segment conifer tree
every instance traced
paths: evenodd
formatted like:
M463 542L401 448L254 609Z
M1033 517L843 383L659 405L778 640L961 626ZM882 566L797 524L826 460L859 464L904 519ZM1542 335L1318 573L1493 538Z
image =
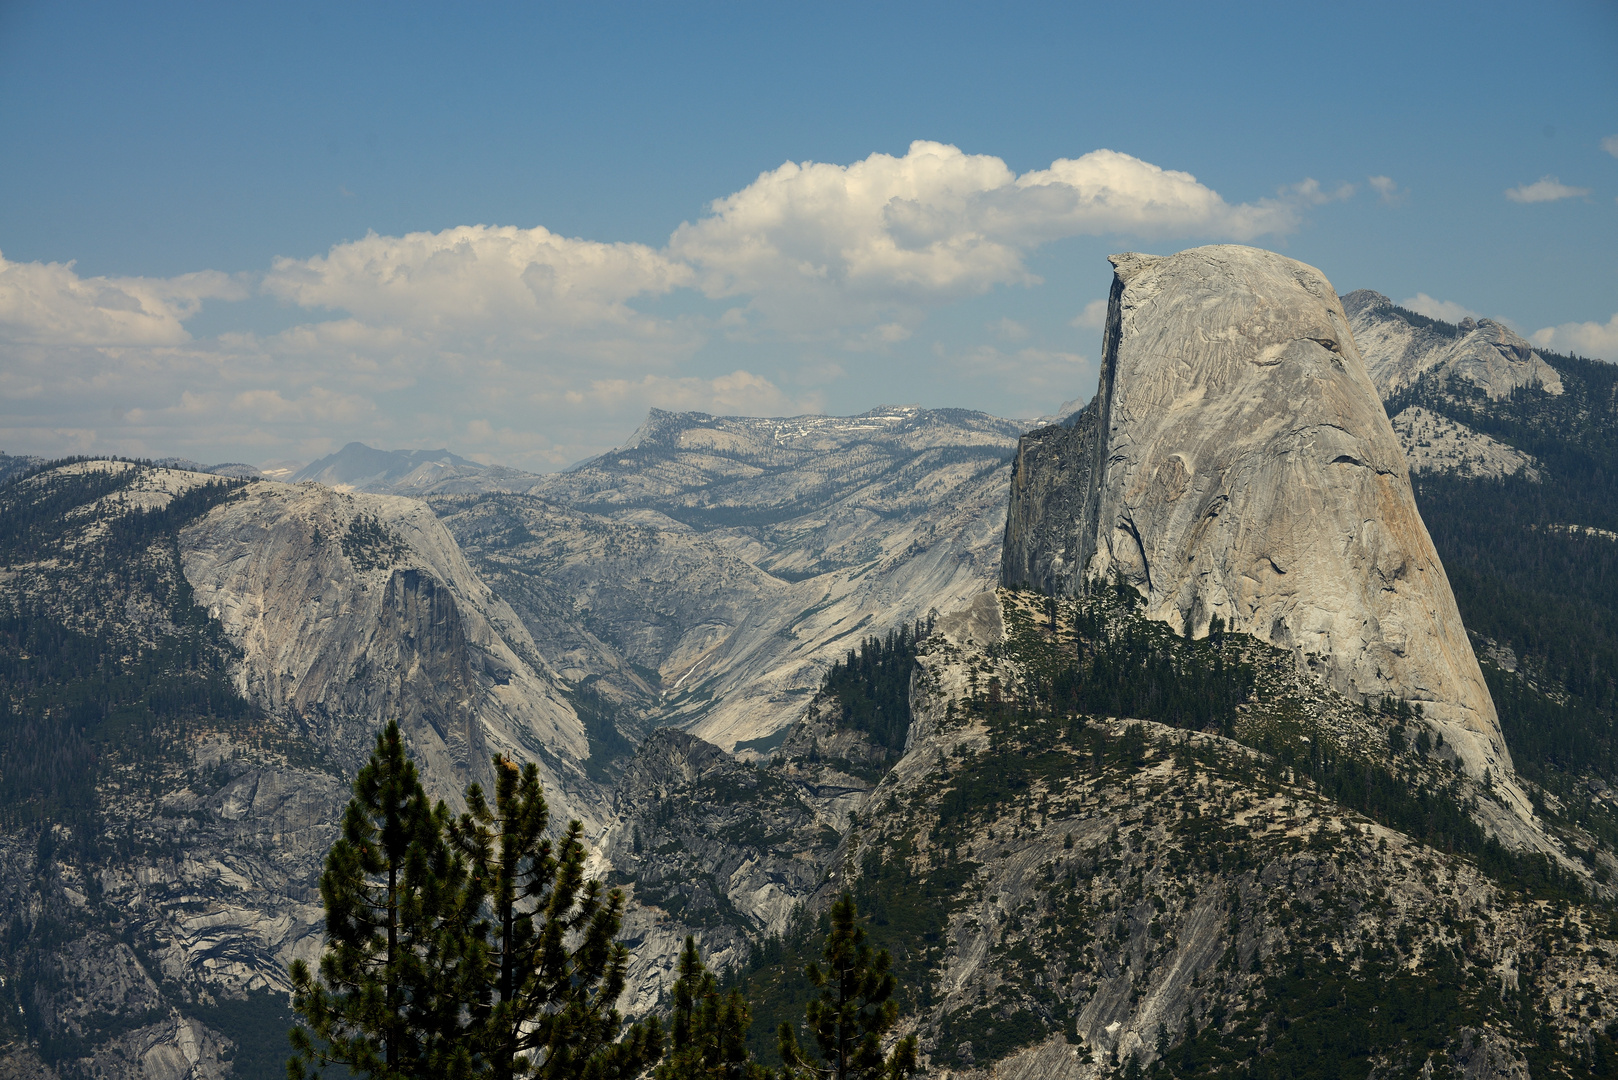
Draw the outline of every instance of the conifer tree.
M625 903L619 890L604 894L600 881L586 879L582 824L574 820L555 842L546 835L549 813L533 763L520 768L505 758L495 758L495 800L492 808L477 784L467 790L468 812L450 829L455 847L471 868L466 904L477 913L469 955L471 1042L478 1056L479 1074L497 1080L531 1077L607 1080L637 1076L662 1053L662 1032L655 1018L634 1026L619 1040L622 1020L614 1004L623 990L628 951L615 941Z
M432 806L406 753L397 723L389 723L354 783L341 834L328 854L320 885L329 945L314 974L301 959L291 966L294 1008L304 1022L291 1032L295 1053L288 1070L293 1080L314 1075L314 1067L337 1063L359 1076L388 1080L418 1077L453 1078L470 1075L471 1058L463 1037L465 1016L466 880L464 865L442 840L449 813L442 803Z
M737 988L721 997L716 979L701 959L692 936L687 936L679 963L679 975L673 989L674 1004L669 1053L654 1073L655 1080L769 1080L771 1073L751 1058L745 1045L752 1017L747 1003Z
M916 1071L916 1037L902 1038L886 1057L881 1050L882 1037L897 1023L898 1008L893 996L897 983L890 969L891 959L886 950L874 951L866 940L852 896L845 892L831 910L831 928L823 952L825 967L812 962L804 972L820 994L806 1005L806 1023L819 1051L819 1061L809 1056L800 1045L791 1024L784 1021L779 1030L779 1051L784 1063L783 1080L898 1080Z
M632 1026L621 1039L622 1018L614 1006L624 987L628 951L614 940L621 926L623 896L586 877L582 825L575 820L555 842L545 834L550 819L535 769L496 758L496 803L491 809L477 784L467 790L468 812L456 823L442 803L430 805L396 724L388 724L355 784L341 835L328 855L320 889L327 916L327 950L314 973L300 960L292 965L295 1010L303 1022L292 1031L291 1080L304 1080L331 1063L373 1080L519 1080L631 1080L657 1061L663 1045L657 1020Z

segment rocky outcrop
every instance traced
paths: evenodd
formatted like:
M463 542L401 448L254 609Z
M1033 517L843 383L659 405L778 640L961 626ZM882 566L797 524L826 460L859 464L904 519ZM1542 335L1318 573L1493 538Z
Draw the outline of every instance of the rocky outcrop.
M1473 429L1465 424L1420 406L1409 406L1391 418L1391 424L1404 450L1411 473L1453 473L1468 477L1494 479L1520 475L1535 482L1541 477L1536 461L1532 456Z
M1233 738L1114 718L1048 718L1037 707L1009 721L984 690L992 679L1008 701L1026 700L1051 677L1049 649L1074 641L1081 602L1061 601L1053 624L1043 598L1004 590L941 617L922 646L911 698L914 720L906 753L858 805L859 829L846 832L832 867L862 866L856 891L876 942L892 951L904 1001L899 1034L916 1034L926 1069L970 1080L1010 1077L1097 1080L1160 1061L1188 1073L1212 1060L1319 1061L1323 1045L1356 1068L1415 1074L1445 1061L1470 1077L1520 1077L1541 1022L1577 1054L1604 1028L1618 981L1610 970L1607 921L1596 905L1550 906L1503 888L1469 859L1435 850L1330 798L1322 786L1274 765L1249 743L1283 715L1307 738L1371 763L1390 758L1389 741L1367 712L1275 649L1230 634L1174 648L1256 665L1256 679ZM1437 986L1462 1004L1390 1033L1386 1028L1352 1045L1333 1043L1337 1031L1370 1032L1395 1001L1434 1002ZM802 951L740 978L757 1002L755 1021L820 943L816 932ZM1391 767L1416 784L1438 788L1454 775L1440 752L1407 749ZM1543 1003L1524 1024L1489 1005L1503 990ZM1460 780L1461 801L1492 799L1482 785ZM813 913L830 900L824 888L806 906Z
M625 1003L636 1012L654 1008L673 980L673 966L685 935L695 935L710 966L734 966L746 959L749 943L785 931L795 908L823 882L841 821L825 813L808 790L781 769L757 768L692 735L663 728L644 741L614 792L615 821L600 854L613 867L613 881L629 885L633 903L626 914L623 939L634 947Z
M1388 297L1370 290L1357 290L1342 298L1342 305L1366 368L1379 393L1385 400L1429 376L1458 380L1480 389L1492 400L1504 399L1517 389L1532 387L1556 396L1564 393L1560 374L1534 351L1532 345L1503 324L1487 319L1465 319L1458 325L1427 318L1395 306Z
M582 725L516 614L473 573L448 533L424 504L398 497L338 492L320 485L257 483L180 534L183 565L198 602L243 650L237 677L241 692L273 714L286 716L348 768L358 767L381 724L399 718L436 794L455 803L467 781L482 778L495 751L539 762L558 818L579 817L599 831L601 796L576 768L590 753Z
M1273 253L1229 245L1194 249L1169 257L1118 255L1109 311L1097 408L1101 469L1072 475L1095 503L1094 550L1083 571L1088 578L1123 577L1145 596L1148 616L1200 637L1214 620L1295 652L1301 664L1321 664L1337 690L1366 700L1391 696L1420 706L1473 777L1511 775L1510 757L1443 569L1414 503L1407 465L1334 291L1320 271ZM1513 788L1514 802L1525 815L1528 805Z
M1081 588L1083 570L1094 550L1094 487L1089 480L1098 467L1097 410L1095 401L1062 422L1030 432L1020 439L1011 477L1011 492L1002 557L1001 584L1013 587L1029 586L1050 594L1069 594Z

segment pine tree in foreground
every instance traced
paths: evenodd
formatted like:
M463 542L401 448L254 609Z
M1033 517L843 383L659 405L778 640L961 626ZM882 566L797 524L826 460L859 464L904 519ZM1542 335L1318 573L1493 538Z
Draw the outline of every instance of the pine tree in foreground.
M468 907L478 913L469 955L476 995L468 1004L472 1014L472 1035L484 1075L494 1080L526 1077L611 1079L635 1077L659 1058L663 1036L656 1018L634 1025L619 1039L623 1020L614 1005L623 990L629 954L616 940L625 901L617 889L605 894L599 881L585 878L586 849L581 840L583 825L575 820L555 843L546 836L549 814L535 767L495 758L495 803L491 808L477 784L467 792L468 811L451 830L453 845L470 867Z
M623 990L628 952L616 940L625 900L586 876L582 825L576 821L554 842L545 835L549 817L535 768L495 759L496 801L491 809L477 784L467 790L468 812L455 823L442 803L430 805L395 724L389 724L356 780L341 836L328 854L320 888L327 920L327 948L315 973L300 960L292 964L293 1005L302 1022L290 1033L295 1052L288 1069L291 1080L309 1080L333 1063L370 1080L520 1080L632 1080L656 1062L662 1053L662 1032L655 1018L624 1033L615 1002Z
M806 1006L806 1023L819 1051L819 1061L809 1056L799 1043L791 1023L783 1022L779 1030L779 1052L784 1063L782 1080L899 1080L917 1069L915 1035L900 1040L886 1057L881 1050L882 1037L896 1024L899 1009L893 997L897 982L890 970L891 958L885 950L873 951L859 922L855 903L851 895L845 892L831 910L831 928L823 953L825 968L812 962L804 972L820 994Z
M671 1046L668 1055L655 1071L655 1080L771 1080L772 1074L750 1057L746 1043L752 1015L738 988L721 997L717 979L701 960L693 938L687 935L679 963L677 979L673 988L674 1005L671 1020Z
M416 1077L456 1078L469 1076L472 1062L465 1040L465 867L443 842L448 810L430 804L394 722L379 734L371 758L356 778L340 836L329 852L319 888L326 913L327 947L315 975L301 959L292 963L293 1006L304 1022L290 1033L296 1056L288 1063L291 1080L316 1075L316 1068L336 1063L358 1076L392 1080Z

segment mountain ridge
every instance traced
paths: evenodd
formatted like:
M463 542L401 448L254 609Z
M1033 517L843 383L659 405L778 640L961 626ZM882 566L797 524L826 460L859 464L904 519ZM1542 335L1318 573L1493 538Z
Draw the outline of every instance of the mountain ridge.
M465 476L474 476L484 471L484 466L441 449L435 450L377 450L357 441L348 443L339 451L303 466L288 478L289 483L318 482L339 491L357 490L389 494L405 494L430 488L447 480Z
M272 1016L285 962L318 946L318 869L367 728L389 709L405 714L434 790L450 798L496 747L539 761L556 818L585 818L600 872L632 896L622 935L634 950L625 1009L656 1010L685 933L754 1000L758 1046L803 1003L791 996L824 905L850 887L903 977L904 1030L920 1035L930 1068L963 1076L1113 1076L1131 1060L1202 1076L1214 1061L1299 1061L1300 1040L1363 1030L1380 1069L1453 1066L1473 1079L1558 1074L1601 1049L1618 991L1604 957L1618 951L1607 900L1618 866L1618 768L1596 726L1611 707L1597 683L1606 616L1593 586L1584 660L1535 644L1546 614L1499 597L1454 508L1480 498L1536 499L1534 515L1501 506L1572 584L1618 524L1595 481L1608 444L1604 371L1545 353L1564 393L1525 384L1501 397L1437 364L1389 401L1490 438L1539 472L1416 471L1416 501L1457 576L1456 595L1548 846L1524 852L1488 846L1522 824L1483 778L1458 774L1459 748L1405 706L1343 697L1317 667L1229 629L1189 639L1109 593L1080 602L991 587L1011 561L1009 493L1062 454L1095 457L1099 403L1040 430L964 410L878 409L862 418L733 418L661 413L657 439L599 456L561 479L494 467L397 478L426 499L179 473L128 463L46 472L11 520L1 581L69 624L76 604L158 644L187 633L218 714L158 721L133 744L110 742L86 816L49 831L14 816L0 830L0 895L27 920L21 937L0 928L1 1010L22 1075L136 1079L138 1062L210 1079L250 1068L251 1031L230 1016ZM1026 576L1069 574L1070 507L1024 536ZM1433 1003L1427 1033L1387 1026L1375 1003ZM894 698L909 721L899 738L848 704ZM11 688L39 649L0 634ZM883 636L920 620L921 642ZM44 503L77 483L85 500ZM75 986L116 988L78 1001Z

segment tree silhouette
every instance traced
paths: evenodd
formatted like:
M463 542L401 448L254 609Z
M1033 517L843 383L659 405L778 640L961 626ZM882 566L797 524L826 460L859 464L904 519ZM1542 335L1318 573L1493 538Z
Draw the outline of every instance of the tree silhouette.
M315 1075L314 1067L336 1063L363 1077L468 1077L473 1065L466 1039L465 865L442 840L448 813L443 804L430 805L395 723L389 723L354 783L341 834L329 853L320 886L326 917L328 947L315 975L302 960L292 963L293 1006L304 1022L290 1033L296 1054L288 1066L293 1079Z
M468 812L450 829L454 846L470 867L467 906L476 913L469 956L473 1042L480 1056L480 1074L498 1080L520 1077L634 1077L659 1058L662 1050L661 1028L655 1018L632 1027L621 1041L622 1018L614 1006L623 989L629 954L616 940L625 901L617 889L604 894L601 883L583 875L588 853L581 840L583 825L575 820L555 843L545 835L550 817L535 767L495 758L495 803L490 808L478 784L467 789Z
M779 1051L784 1063L783 1076L789 1080L896 1080L916 1071L916 1037L902 1038L888 1055L882 1054L881 1039L897 1022L896 979L890 970L891 958L886 950L873 951L859 922L854 898L845 892L831 910L831 929L823 951L824 967L812 962L804 972L820 994L806 1005L806 1025L818 1048L819 1060L810 1057L801 1047L790 1023L783 1022L779 1030Z
M671 1022L671 1047L668 1055L655 1071L655 1080L769 1080L770 1072L750 1057L746 1043L752 1013L738 988L721 997L716 977L704 966L692 937L687 935L679 963L679 976L673 988L674 1006Z
M614 940L621 926L624 896L586 877L582 825L575 820L555 841L546 835L549 817L535 766L495 758L496 788L493 808L476 784L467 789L467 812L454 822L444 804L430 805L395 723L389 723L357 779L341 836L328 854L320 889L327 916L327 949L314 973L301 960L292 964L293 1006L303 1022L290 1033L296 1054L288 1065L291 1080L311 1080L319 1068L339 1063L358 1076L395 1080L420 1077L449 1080L631 1080L662 1055L662 1031L656 1019L634 1025L620 1038L623 1025L615 1004L624 987L628 951Z

